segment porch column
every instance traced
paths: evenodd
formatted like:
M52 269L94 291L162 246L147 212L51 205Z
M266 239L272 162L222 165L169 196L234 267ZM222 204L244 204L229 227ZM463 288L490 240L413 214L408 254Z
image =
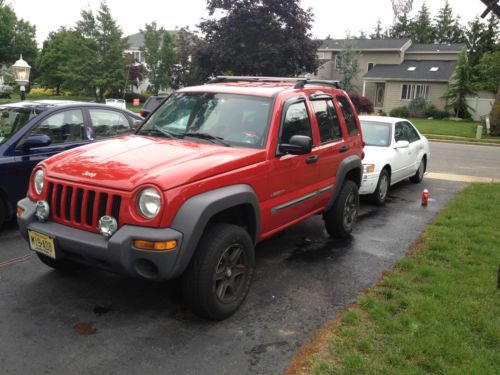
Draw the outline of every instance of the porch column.
M365 96L366 84L366 80L363 80L363 83L362 96Z

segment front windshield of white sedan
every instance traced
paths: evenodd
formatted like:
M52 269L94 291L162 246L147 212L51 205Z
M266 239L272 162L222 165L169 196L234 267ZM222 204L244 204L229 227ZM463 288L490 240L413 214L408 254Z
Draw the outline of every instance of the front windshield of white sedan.
M210 93L174 93L160 108L155 111L140 130L138 134L173 138L215 143L226 146L261 148L265 145L268 129L269 115L272 104L271 99L253 96L218 93Z
M391 124L387 123L372 121L361 121L362 132L365 143L368 146L388 147L390 145L391 137Z

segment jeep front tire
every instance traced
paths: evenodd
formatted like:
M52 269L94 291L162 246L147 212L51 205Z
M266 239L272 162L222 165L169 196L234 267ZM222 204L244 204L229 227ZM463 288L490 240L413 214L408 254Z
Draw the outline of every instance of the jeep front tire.
M247 231L241 227L230 224L213 224L208 227L201 239L191 262L183 276L183 294L184 300L194 313L205 318L215 320L223 320L236 312L247 295L254 272L254 245Z
M328 233L333 237L345 239L350 237L354 224L357 218L359 207L359 203L358 186L351 180L346 180L343 185L339 194L333 205L324 215L325 226Z

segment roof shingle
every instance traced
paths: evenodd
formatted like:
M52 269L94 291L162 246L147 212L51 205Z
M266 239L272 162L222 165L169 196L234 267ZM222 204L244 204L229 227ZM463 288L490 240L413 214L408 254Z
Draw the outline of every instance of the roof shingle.
M456 61L438 60L406 60L399 64L382 64L376 65L363 76L366 79L405 80L410 81L414 80L431 81L441 81L448 82L453 73ZM416 69L407 70L411 67Z

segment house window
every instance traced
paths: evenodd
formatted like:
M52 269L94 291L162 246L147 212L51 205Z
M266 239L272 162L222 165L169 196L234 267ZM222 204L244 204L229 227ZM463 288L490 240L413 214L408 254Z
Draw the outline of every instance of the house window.
M337 69L341 69L342 67L342 57L338 55L336 56L335 57L335 68Z
M416 69L416 67L415 66L411 66L406 69L409 71L415 71Z
M136 60L138 62L144 62L144 57L141 51L133 51L132 53L134 60Z
M431 67L430 70L431 72L435 72L439 70L439 67Z
M317 52L318 59L322 60L326 59L325 54L324 52Z
M404 84L402 85L401 96L401 100L412 100L416 98L421 97L427 100L429 95L429 85L421 84Z
M371 62L369 62L367 66L367 71L370 71L375 65L375 63Z

